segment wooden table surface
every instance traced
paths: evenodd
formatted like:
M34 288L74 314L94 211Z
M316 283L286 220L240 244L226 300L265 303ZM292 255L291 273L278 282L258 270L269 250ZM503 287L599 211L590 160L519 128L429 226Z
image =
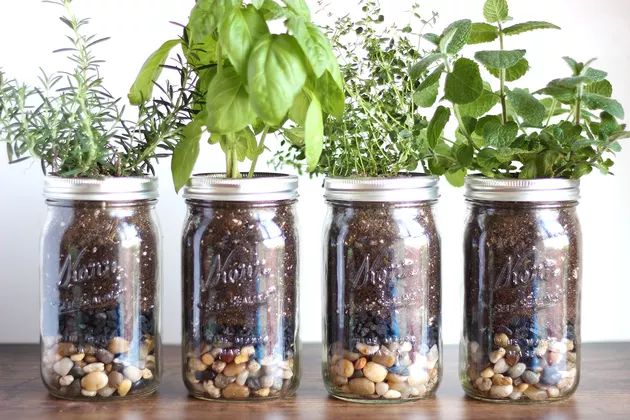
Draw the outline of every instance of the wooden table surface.
M47 395L39 376L39 347L31 345L0 345L0 419L113 419L134 420L146 418L155 419L203 418L240 420L249 418L264 419L323 419L328 418L351 419L488 419L492 420L524 418L565 419L630 419L630 343L592 344L583 346L582 380L577 394L566 402L524 406L501 405L478 402L465 397L458 383L457 371L457 350L455 346L445 347L445 372L436 399L396 405L365 405L342 402L328 397L322 385L320 373L320 347L316 345L304 345L302 384L295 399L262 403L227 403L199 401L188 397L181 380L179 347L165 347L165 368L160 393L146 399L120 402L92 403L80 403L57 400Z

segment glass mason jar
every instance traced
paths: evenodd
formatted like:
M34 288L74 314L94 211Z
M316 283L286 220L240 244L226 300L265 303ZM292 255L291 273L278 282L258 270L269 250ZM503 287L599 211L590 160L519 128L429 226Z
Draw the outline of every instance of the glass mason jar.
M183 379L191 395L196 398L216 400L263 400L293 396L299 384L298 293L298 236L296 214L298 177L260 173L253 178L227 179L222 175L210 174L193 177L184 193L189 208L182 241L183 257Z
M579 379L580 355L580 324L581 234L576 209L579 198L579 181L559 179L523 180L494 180L481 177L468 177L466 195L469 205L464 245L465 255L465 311L463 336L460 351L460 376L465 392L471 397L488 401L523 403L566 399L575 392Z
M149 395L158 389L160 374L160 236L155 210L157 195L157 180L149 178L69 179L46 177L45 192L48 208L41 246L41 373L45 385L53 396L73 400L110 400Z
M395 403L420 399L434 395L441 377L441 293L440 240L432 211L438 198L437 178L419 175L411 175L391 179L329 178L325 183L328 210L324 244L325 289L324 294L324 337L323 376L328 393L337 398L357 402Z

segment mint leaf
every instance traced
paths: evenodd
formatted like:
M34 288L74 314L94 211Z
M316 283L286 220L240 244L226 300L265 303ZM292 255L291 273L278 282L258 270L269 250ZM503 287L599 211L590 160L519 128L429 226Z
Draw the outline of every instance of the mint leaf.
M506 69L505 68L505 73L506 81L514 81L518 80L524 76L530 70L528 59L522 58L514 65ZM499 78L501 73L500 69L495 68L486 66L486 68L494 77Z
M461 51L468 41L472 27L472 22L467 19L455 21L445 29L440 41L440 50L444 53L454 55Z
M428 108L434 105L437 99L439 92L439 79L438 82L426 87L422 90L418 90L413 94L414 103L420 107Z
M410 77L414 80L419 79L429 68L433 64L437 61L442 59L444 57L440 54L436 53L430 53L425 57L421 60L412 66L410 70Z
M480 62L486 66L498 69L507 69L517 64L526 54L526 50L513 50L511 51L497 50L495 51L480 51L475 54L475 58Z
M490 120L483 127L483 136L487 145L498 148L505 147L510 147L516 139L518 132L518 125L514 122L510 121L504 125L498 121Z
M473 102L481 96L483 89L483 82L480 75L479 66L473 61L465 58L461 58L456 61L452 72L447 75L445 87L445 97L450 101L456 104L465 104Z
M451 171L444 174L444 175L447 180L453 187L460 188L465 185L465 180L467 173L467 169L461 169L455 172Z
M546 116L546 107L541 103L528 91L524 89L513 89L507 93L507 98L509 103L517 114L522 118L527 125L536 127L541 125Z
M508 19L509 11L507 0L487 0L484 6L483 12L486 20L490 23L504 22Z
M484 115L491 110L494 106L498 104L500 98L491 91L486 88L478 99L468 104L459 105L459 109L462 115L471 117L478 118Z
M588 78L590 82L599 82L605 80L608 75L608 73L604 71L595 69L590 67L583 71L582 76Z
M468 40L468 44L477 44L486 43L494 41L499 37L499 33L498 28L494 26L487 23L473 23L472 26L470 35Z
M445 128L450 118L450 110L442 106L437 108L435 113L427 129L427 139L428 143L431 148L435 148L437 144L441 142L442 135Z
M613 88L611 84L608 80L603 80L601 81L590 84L585 87L585 92L590 93L598 94L610 98L613 93Z
M624 119L625 113L623 107L619 102L615 100L601 95L590 93L584 93L582 99L583 103L588 109L595 110L602 110L607 112L613 116L620 119Z
M520 23L503 29L504 34L509 36L531 31L545 29L561 29L560 27L551 23L546 22L542 21L528 21L530 22Z

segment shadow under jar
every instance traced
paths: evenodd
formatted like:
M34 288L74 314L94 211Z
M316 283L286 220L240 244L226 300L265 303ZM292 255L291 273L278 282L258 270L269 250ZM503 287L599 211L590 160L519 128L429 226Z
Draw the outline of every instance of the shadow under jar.
M48 177L44 183L48 209L41 245L41 345L42 355L41 372L44 383L53 396L73 400L110 400L143 396L155 392L159 384L160 362L160 236L155 211L157 196L157 180L149 178L67 179Z
M387 179L367 178L329 178L325 182L328 216L325 232L324 352L323 359L323 376L328 392L336 398L363 403L396 403L426 398L434 395L441 377L441 314L440 241L433 214L433 208L438 198L437 178L417 175Z
M465 237L465 310L463 336L460 351L460 376L464 390L471 397L492 402L525 403L564 400L575 392L579 379L580 357L580 322L581 234L576 209L579 197L579 181L560 179L522 180L493 180L481 177L469 177L466 182L469 209Z
M293 396L299 383L298 296L298 236L295 207L297 200L297 176L257 174L253 178L227 179L220 175L201 175L193 177L184 193L189 208L183 235L183 377L190 394L196 398L218 400L263 400Z

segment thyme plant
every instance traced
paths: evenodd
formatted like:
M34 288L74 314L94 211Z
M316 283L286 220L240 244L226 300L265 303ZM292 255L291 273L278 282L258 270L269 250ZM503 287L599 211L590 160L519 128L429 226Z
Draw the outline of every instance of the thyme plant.
M420 33L427 27L435 23L437 15L433 13L427 20L421 16L419 5L413 5L410 22L403 26L387 23L379 3L374 0L364 0L360 3L362 12L358 20L349 15L341 17L332 27L327 28L328 35L332 39L335 53L341 63L341 69L346 85L346 111L343 119L330 119L326 120L325 141L322 156L313 173L344 177L353 176L368 177L395 176L402 172L415 171L420 165L423 171L430 172L424 162L441 151L429 148L426 139L427 119L420 113L427 99L413 96L420 83L408 76L409 65L424 56L419 44L421 34L412 32L415 25ZM304 151L299 135L299 129L290 128L283 131L285 148L275 157L278 164L290 164L301 169ZM326 5L320 1L320 8Z

